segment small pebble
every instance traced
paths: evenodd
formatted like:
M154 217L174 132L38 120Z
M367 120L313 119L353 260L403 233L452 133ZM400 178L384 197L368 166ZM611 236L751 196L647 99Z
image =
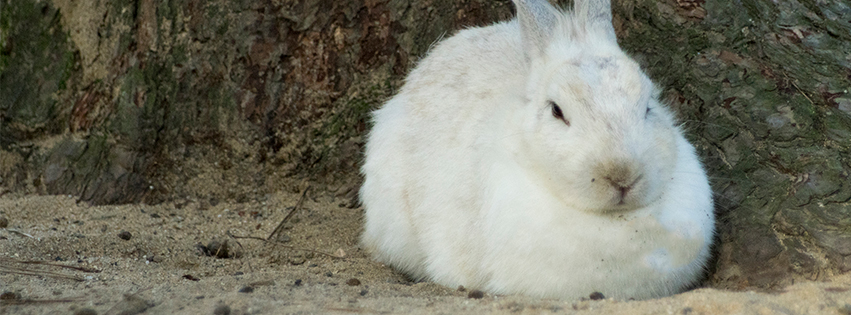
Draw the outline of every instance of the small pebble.
M146 255L146 260L149 262L159 263L163 261L163 257L161 255L157 255L152 253L150 253Z
M365 296L368 292L368 290L364 289L362 290L361 290L359 294L362 296Z
M357 286L361 284L360 280L355 278L351 278L346 281L346 284L350 286Z
M472 290L468 293L467 297L469 298L476 299L480 299L484 297L484 292L483 292L479 290Z
M292 240L290 236L287 235L282 233L278 233L280 234L276 235L275 240L276 240L282 243L286 243L291 241Z
M457 289L457 291L461 292L465 292L466 290L466 289L463 285L459 285Z
M254 290L254 288L250 286L246 286L238 290L238 292L243 293L252 293Z
M329 271L330 272L326 272L325 275L327 277L332 277L333 275L333 273Z
M213 312L214 315L230 315L231 311L230 307L226 305L220 305L216 307Z
M188 274L185 274L181 277L184 279L185 279L193 281L199 281L200 279L192 275Z
M605 299L605 296L600 292L594 292L590 294L589 297L592 300L598 300Z
M91 308L82 308L77 310L72 314L77 315L97 315L97 311Z
M0 294L0 300L5 301L11 301L20 300L22 296L18 293L13 292L9 291L7 291Z
M295 286L299 286L302 285L302 279L296 279L294 283Z
M206 248L206 254L209 256L213 256L217 258L221 258L222 259L230 257L229 249L227 239L221 242L214 240L209 242Z
M129 232L125 231L121 231L118 235L119 238L123 240L130 240L132 236L133 235Z
M5 217L0 217L0 228L7 228L8 224L8 219Z

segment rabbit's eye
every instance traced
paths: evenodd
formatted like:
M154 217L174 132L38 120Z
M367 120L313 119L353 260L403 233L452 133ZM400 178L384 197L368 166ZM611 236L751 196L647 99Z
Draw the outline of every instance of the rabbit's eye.
M551 101L549 101L549 105L551 106L552 114L554 117L559 119L563 121L569 126L570 124L564 117L561 109L555 102Z

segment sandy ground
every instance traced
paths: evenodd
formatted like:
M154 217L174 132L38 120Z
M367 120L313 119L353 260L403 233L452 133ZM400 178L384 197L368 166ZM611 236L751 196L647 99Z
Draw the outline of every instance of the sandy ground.
M0 228L4 217L7 222L0 234L0 314L373 314L459 314L463 313L532 314L851 314L851 274L823 283L798 283L779 293L736 292L707 288L701 288L670 297L645 301L588 300L578 301L539 300L518 296L495 296L486 294L480 299L468 298L469 292L425 282L414 283L387 267L370 260L358 246L362 209L351 206L351 190L339 193L311 192L276 237L281 243L227 236L267 238L298 201L301 194L281 192L245 203L188 200L158 205L91 206L68 196L0 195ZM228 242L228 259L209 256L211 241Z

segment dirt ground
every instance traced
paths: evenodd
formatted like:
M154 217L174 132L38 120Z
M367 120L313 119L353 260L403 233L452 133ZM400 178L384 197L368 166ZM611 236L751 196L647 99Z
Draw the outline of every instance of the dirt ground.
M298 202L302 193L279 192L245 203L187 200L156 205L90 206L69 196L1 195L0 203L0 235L0 314L410 314L510 313L527 314L549 313L572 314L851 314L851 275L845 275L828 282L797 283L781 293L735 292L708 288L701 288L670 297L645 301L588 300L576 301L542 300L516 296L496 296L485 294L481 299L469 298L470 292L426 282L414 283L390 268L370 260L358 246L362 209L352 205L353 190L349 188L334 192L311 190L277 234L273 232ZM227 241L227 253L214 243ZM264 241L271 233L278 242Z

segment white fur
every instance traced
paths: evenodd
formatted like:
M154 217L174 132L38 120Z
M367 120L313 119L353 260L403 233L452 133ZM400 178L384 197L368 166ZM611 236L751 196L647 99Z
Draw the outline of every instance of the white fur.
M410 74L400 92L374 113L374 126L368 137L364 169L365 181L360 192L366 211L362 242L376 259L419 279L427 279L451 287L461 285L498 294L518 293L538 297L576 299L597 291L608 297L644 299L678 293L701 276L713 235L714 218L710 187L694 150L675 125L672 115L657 99L656 89L635 63L616 46L608 0L577 0L576 14L554 10L545 0L516 0L519 18L487 27L466 29L437 45ZM556 117L549 100L561 108L565 121Z

